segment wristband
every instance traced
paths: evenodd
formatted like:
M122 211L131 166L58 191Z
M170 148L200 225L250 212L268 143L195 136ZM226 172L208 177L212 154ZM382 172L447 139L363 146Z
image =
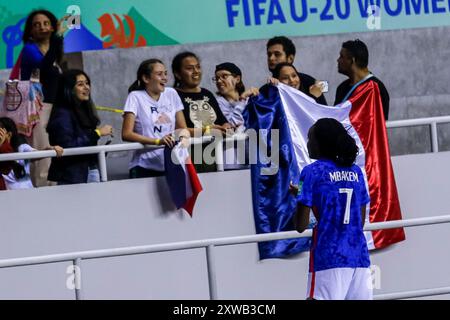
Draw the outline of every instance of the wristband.
M101 134L99 129L95 129L95 131L100 138L101 136Z
M210 130L211 126L207 125L205 128L205 129L204 133L207 134L211 133L210 132Z
M160 143L161 139L156 139L155 144L156 145L160 145Z

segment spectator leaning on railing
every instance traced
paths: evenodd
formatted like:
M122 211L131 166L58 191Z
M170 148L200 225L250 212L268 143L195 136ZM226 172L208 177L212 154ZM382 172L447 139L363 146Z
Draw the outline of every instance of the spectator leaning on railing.
M129 94L125 103L123 124L122 131L122 138L124 141L139 142L143 144L158 145L173 147L178 139L174 134L176 129L186 129L186 122L183 113L183 105L176 91L172 88L166 87L167 79L167 70L163 63L157 59L150 59L142 62L139 67L137 73L137 80L129 87ZM156 149L154 150L136 150L129 165L129 178L155 177L164 175L164 149ZM190 133L186 130L182 130L178 132L180 138L188 138Z
M34 161L39 161L39 159L32 160L16 160L11 171L6 174L2 174L7 190L20 189L28 189L34 187L30 176L30 164ZM0 120L0 128L6 130L6 139L11 145L13 152L29 152L36 151L36 149L32 148L26 141L25 137L18 133L17 127L12 119L3 116ZM58 156L63 155L63 149L59 146L55 146L51 147L49 146L44 150L55 150Z
M200 86L202 78L202 70L199 58L193 52L181 52L174 57L172 61L172 69L175 79L174 87L178 93L184 106L184 114L186 121L187 128L190 132L192 136L209 135L221 136L226 134L227 130L232 127L223 114L213 93L206 89ZM191 150L191 153L197 172L207 172L216 170L215 164L208 163L214 156L214 152L204 158L204 149L202 149L201 158L198 157L198 152Z
M7 138L8 135L7 130L3 129L5 128L0 128L0 154L13 152L13 149L10 144ZM14 162L12 161L0 161L0 190L6 190L6 188L4 180L2 175L4 174L8 174L14 166Z

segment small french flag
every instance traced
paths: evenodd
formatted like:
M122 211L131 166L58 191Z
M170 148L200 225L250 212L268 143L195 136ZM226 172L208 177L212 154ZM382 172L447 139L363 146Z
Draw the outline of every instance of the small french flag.
M177 209L183 208L192 216L194 207L198 194L203 190L195 168L191 161L188 149L180 144L178 144L172 149L166 147L164 151L164 158L166 175L166 180L168 184L174 204L176 205Z

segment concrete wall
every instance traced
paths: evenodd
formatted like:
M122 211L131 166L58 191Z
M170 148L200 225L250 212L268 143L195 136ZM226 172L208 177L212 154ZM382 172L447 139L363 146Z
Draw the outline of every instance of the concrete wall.
M192 218L175 210L169 201L165 182L161 178L115 181L99 184L88 184L0 192L0 259L98 249L251 234L255 234L251 201L250 175L248 170L200 174L204 190L200 195ZM208 291L205 252L201 248L181 251L82 261L83 295L88 299L208 299ZM272 259L259 261L256 243L216 248L218 294L220 299L305 299L308 254L302 254L286 259ZM450 255L447 247L450 231L450 224L406 228L407 240L371 255L372 263L379 266L381 271L381 286L374 294L398 291L450 286ZM450 152L393 157L393 162L404 219L450 214L448 202L450 171L446 169L450 160ZM74 292L66 288L68 262L45 265L0 269L0 299L74 299ZM447 294L436 298L450 298Z

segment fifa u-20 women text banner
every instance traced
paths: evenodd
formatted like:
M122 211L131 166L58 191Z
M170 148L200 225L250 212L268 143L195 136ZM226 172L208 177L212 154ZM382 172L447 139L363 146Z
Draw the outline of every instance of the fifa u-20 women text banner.
M67 24L69 29L65 38L65 52L114 48L127 48L141 46L149 46L268 38L275 35L297 36L387 30L450 25L450 0L163 0L58 0L24 0L18 1L0 0L0 31L2 35L0 42L0 68L11 67L21 48L21 36L24 26L24 19L31 10L39 8L48 9L58 17L68 15Z

